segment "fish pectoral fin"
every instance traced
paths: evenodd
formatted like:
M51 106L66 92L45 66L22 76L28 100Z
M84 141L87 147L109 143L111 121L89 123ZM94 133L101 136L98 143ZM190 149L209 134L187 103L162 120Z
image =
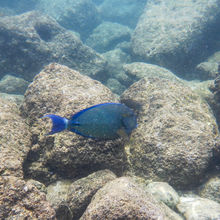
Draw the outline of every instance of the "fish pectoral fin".
M121 137L124 138L128 138L128 134L126 133L125 129L121 128L119 129L118 129L116 133Z

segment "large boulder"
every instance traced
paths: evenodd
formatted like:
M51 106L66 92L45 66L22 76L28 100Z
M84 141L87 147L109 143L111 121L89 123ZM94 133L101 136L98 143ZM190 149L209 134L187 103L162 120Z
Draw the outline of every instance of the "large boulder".
M79 220L102 219L125 219L130 220L135 219L139 220L144 219L150 219L154 220L159 219L165 219L165 213L158 203L151 195L147 193L136 183L130 179L126 177L122 177L112 181L108 183L97 192L83 215Z
M99 14L97 9L94 3L90 0L75 0L71 1L67 0L39 0L36 8L51 16L56 19L57 22L62 26L66 28L80 33L81 37L81 39L85 39L92 30L101 22Z
M214 118L207 103L201 99L199 95L192 91L189 87L182 83L159 78L143 78L134 84L122 94L121 99L122 102L137 109L138 119L138 127L133 133L130 140L125 147L127 155L127 159L129 164L128 170L137 175L152 179L158 181L163 181L168 182L172 185L181 188L199 184L208 168L211 163L213 154L212 153L215 148L215 144L214 140L218 133L217 126Z
M215 43L219 35L215 32L219 25L220 9L220 2L217 0L208 0L204 2L203 0L188 0L178 1L170 0L164 1L160 0L158 1L148 1L144 11L140 18L132 37L132 42L133 52L143 60L166 67L179 74L188 73L199 63L209 56L211 49L217 48Z
M118 102L118 100L109 89L99 82L92 79L66 67L58 64L50 64L39 74L35 78L28 88L25 95L24 103L21 109L22 114L28 119L32 129L32 138L33 142L32 149L26 164L25 169L27 174L44 182L49 182L56 179L60 176L66 178L70 178L88 175L94 171L107 168L114 171L118 174L122 172L124 165L124 160L123 141L119 139L112 141L99 141L82 137L72 132L64 132L56 134L52 136L44 136L47 128L49 132L50 119L39 119L46 114L51 113L66 117L68 118L78 111L95 104L107 102Z
M0 192L0 219L24 219L29 218L34 219L38 218L43 219L53 219L55 216L55 212L46 200L45 193L41 193L33 184L24 180L23 168L23 164L25 161L31 145L31 136L27 125L24 119L19 116L19 111L17 105L11 101L1 99L0 104L0 137L1 135L0 144Z
M59 25L55 20L50 17L37 12L32 11L27 13L16 16L4 17L0 18L0 33L1 37L0 42L0 76L13 73L23 77L25 79L31 81L36 74L46 65L52 62L57 62L63 64L80 71L84 74L92 76L103 72L106 64L106 62L103 57L90 48L82 44L82 42L72 32L68 31Z

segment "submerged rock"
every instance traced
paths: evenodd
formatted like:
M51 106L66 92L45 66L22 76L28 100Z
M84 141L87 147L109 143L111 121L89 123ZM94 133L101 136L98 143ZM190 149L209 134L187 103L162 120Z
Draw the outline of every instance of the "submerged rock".
M127 156L127 160L129 164L128 170L136 175L152 179L155 181L165 181L174 186L181 188L199 184L208 168L211 162L215 145L214 139L218 133L217 126L214 118L207 103L200 98L200 96L195 93L188 87L182 83L158 78L144 78L133 85L121 95L122 102L137 109L138 119L138 126L131 136L130 141L125 147Z
M95 5L91 0L76 0L72 1L66 0L40 0L39 2L38 0L37 8L40 10L56 19L57 22L61 25L66 28L80 33L82 39L85 39L88 35L101 21L100 22L100 17L97 9Z
M91 174L88 176L84 178L78 180L74 182L70 185L67 197L67 201L66 201L72 213L72 219L75 220L79 219L82 215L91 201L94 194L101 188L106 184L116 178L115 174L108 170L102 170Z
M1 37L0 42L0 76L7 74L14 73L27 80L31 81L36 74L46 65L52 62L57 62L63 64L80 71L84 74L94 76L103 72L106 64L106 62L103 57L90 48L82 44L82 43L72 32L68 31L59 25L55 20L48 16L42 14L38 12L33 11L16 16L4 17L0 18L0 33Z
M146 193L139 185L134 182L129 178L125 177L121 177L112 181L108 183L97 192L94 196L91 202L83 215L79 220L102 219L125 219L129 220L136 219L165 219L165 213L158 203L151 195Z
M213 177L209 180L201 187L199 191L199 195L204 198L206 198L217 202L220 203L220 176L215 176L217 177Z
M179 203L179 197L177 193L170 185L165 182L152 182L147 185L146 190L154 196L157 200L162 202L166 204L166 205L172 209L175 209L177 204Z
M0 144L0 192L0 219L25 219L29 218L34 219L38 218L43 219L53 219L55 216L55 212L46 200L45 193L41 193L31 182L27 182L23 180L23 164L29 152L31 141L30 142L31 136L28 127L24 120L19 115L19 111L17 105L11 101L1 99L0 104L0 137L1 135Z
M21 108L22 113L30 122L32 133L32 149L25 166L26 174L27 175L47 183L55 180L59 177L70 178L85 176L95 171L108 168L112 170L118 174L122 172L124 166L124 162L123 140L119 139L112 141L100 141L82 137L72 132L64 132L49 136L44 135L50 128L51 124L50 119L39 119L44 115L52 113L68 118L78 111L93 105L106 102L118 102L118 100L109 89L99 82L92 79L66 67L58 64L50 64L39 74L35 78L33 82L29 86L25 94L24 104Z
M215 41L220 36L216 34L216 30L219 25L220 9L220 2L217 0L209 0L204 2L203 0L188 0L176 1L170 0L164 1L158 0L160 1L148 1L144 11L140 18L138 23L132 36L132 44L133 52L142 60L162 66L180 74L188 74L196 65L209 56L210 50L216 48Z
M102 4L99 6L99 10L103 20L108 21L115 22L132 27L135 27L139 17L141 14L144 8L146 1L147 0L119 0L121 1L115 0L104 0Z
M125 72L132 81L135 82L145 77L155 77L167 79L175 81L180 81L180 78L179 78L172 73L172 72L167 69L156 65L140 62L134 62L132 63L123 65L123 68Z
M116 45L124 41L128 41L130 40L131 30L126 26L116 23L106 22L104 22L94 29L92 33L87 39L85 42L87 45L91 47L97 51L102 53L107 51L112 50L116 47Z
M189 196L190 197L185 196L187 197L180 197L180 202L177 207L178 207L178 211L186 218L186 220L198 220L217 219L215 220L220 219L220 204L208 199L204 199L199 197L194 198Z
M29 84L30 83L21 78L16 77L11 75L6 75L1 79L0 84L0 92L4 93L15 94L24 94Z

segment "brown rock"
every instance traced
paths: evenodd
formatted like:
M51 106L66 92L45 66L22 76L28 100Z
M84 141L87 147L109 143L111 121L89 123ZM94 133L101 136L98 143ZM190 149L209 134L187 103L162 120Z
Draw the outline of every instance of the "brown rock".
M83 109L95 104L107 102L116 102L118 101L111 91L99 82L92 79L66 67L56 64L51 64L44 69L40 74L36 76L33 82L29 87L25 95L24 103L21 109L23 115L27 116L32 126L32 135L33 145L29 160L29 164L26 165L27 174L40 180L46 182L57 179L57 175L66 178L73 178L77 176L86 176L92 172L102 169L111 169L117 173L121 173L124 166L124 158L123 143L121 139L113 141L99 141L82 137L71 132L63 132L50 136L43 136L48 132L50 124L50 119L38 119L47 113L57 114L68 118L75 113ZM45 126L48 130L46 131Z
M50 204L46 201L46 197L44 193L40 192L33 184L26 182L18 177L8 176L1 176L0 179L0 219L55 219L55 211L51 208Z
M214 139L218 133L216 123L208 104L204 101L188 87L180 83L158 78L144 78L131 86L121 97L122 102L128 105L139 107L138 114L138 127L133 133L128 144L126 146L127 158L130 165L128 169L132 172L139 176L152 179L156 181L163 181L168 182L172 185L180 188L198 184L202 179L210 164L212 157L212 153L215 148L215 144Z
M165 219L165 214L157 201L153 199L151 195L146 193L139 185L134 182L129 178L125 177L121 177L108 183L96 193L80 220L101 219L109 219L107 220L119 219L134 220L132 219L143 220L149 219L147 220Z

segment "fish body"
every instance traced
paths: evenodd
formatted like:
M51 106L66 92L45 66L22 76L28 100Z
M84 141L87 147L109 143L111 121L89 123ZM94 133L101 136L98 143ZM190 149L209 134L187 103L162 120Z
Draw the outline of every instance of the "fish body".
M65 130L65 129L78 134L85 137L101 139L115 139L122 136L129 136L133 129L137 128L137 120L136 116L132 110L128 107L123 104L117 103L104 103L102 104L98 104L82 110L72 116L69 120L65 118L55 115L46 115L43 117L48 117L52 119L53 125L51 132L48 134L53 134Z

